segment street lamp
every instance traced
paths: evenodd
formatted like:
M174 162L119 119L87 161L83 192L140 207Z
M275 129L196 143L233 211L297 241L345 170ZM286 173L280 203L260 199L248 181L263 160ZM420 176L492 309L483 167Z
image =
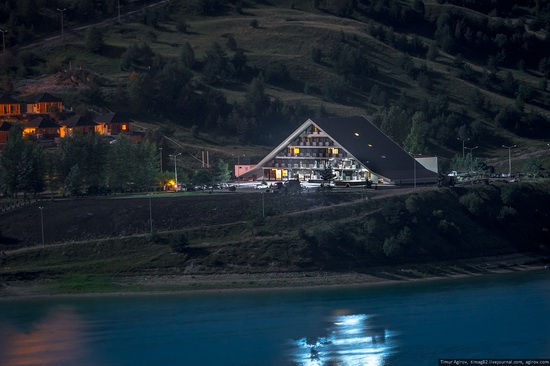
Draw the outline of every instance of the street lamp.
M180 151L180 153L172 155L169 155L175 158L174 159L174 163L175 181L175 189L177 192L178 188L177 170L177 156L181 155L182 154Z
M9 30L4 30L0 29L0 32L2 32L3 46L3 52L4 54L6 50L5 43L5 33L9 32L7 31Z
M39 206L41 207L38 207L40 211L41 221L41 232L42 246L46 245L45 244L44 235L44 229L43 212L43 207Z
M150 233L153 234L153 226L152 211L151 194L148 194L149 204L149 213L150 229Z
M62 43L64 43L64 30L63 19L64 11L66 11L66 8L62 9L57 8L57 12L58 10L61 14L61 33Z
M465 141L469 141L470 139L471 138L463 139L457 138L457 140L462 141L462 145L463 159L465 156Z
M469 147L465 147L465 149L469 149L470 151L470 171L469 173L471 174L473 170L473 150L477 149L479 147L477 146L471 148ZM472 183L473 185L473 181L472 179Z
M509 167L509 173L508 177L511 178L511 149L516 147L518 145L508 146L502 145L502 147L508 149Z
M238 180L240 180L241 170L240 161L240 157L241 155L238 155L238 165L237 163L238 167L237 176ZM243 154L242 155L244 157L247 155Z
M162 174L163 170L163 166L162 151L163 148L161 147L159 148L160 152L160 171Z
M416 184L417 180L416 175L416 161L415 154L411 152L409 152L409 153L413 159L413 179L414 189L416 189Z

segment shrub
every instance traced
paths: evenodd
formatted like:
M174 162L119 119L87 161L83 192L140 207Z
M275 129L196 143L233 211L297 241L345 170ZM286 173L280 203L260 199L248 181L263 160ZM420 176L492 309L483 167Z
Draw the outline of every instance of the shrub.
M170 241L170 247L177 253L185 253L188 251L189 247L189 242L187 238L184 234L180 234L172 237Z
M471 192L459 198L459 202L468 209L469 212L475 215L479 215L481 212L484 202L484 200L477 194L473 192Z
M457 239L458 237L461 233L460 227L457 226L454 222L450 222L444 219L439 222L437 230L442 235L449 238Z
M383 245L383 250L385 255L389 257L398 257L404 254L406 248L412 239L412 233L411 229L406 225L396 236L391 236L390 238L386 238Z

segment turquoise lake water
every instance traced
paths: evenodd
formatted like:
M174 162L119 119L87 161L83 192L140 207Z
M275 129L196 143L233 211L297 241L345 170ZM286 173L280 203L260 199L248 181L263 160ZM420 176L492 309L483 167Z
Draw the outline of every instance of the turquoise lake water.
M512 358L550 359L550 270L536 271L450 280L443 280L349 289L320 289L150 296L121 296L0 301L0 365L308 365L436 366L441 358L503 359Z

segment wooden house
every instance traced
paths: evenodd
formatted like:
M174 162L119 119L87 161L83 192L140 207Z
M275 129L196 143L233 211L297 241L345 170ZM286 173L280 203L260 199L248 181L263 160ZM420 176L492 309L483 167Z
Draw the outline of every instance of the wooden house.
M9 96L4 94L0 96L0 115L16 115L21 114L21 103L17 101Z
M97 127L97 123L96 123L90 119L80 115L74 115L66 120L61 122L60 137L65 137L77 135L84 135L96 132Z
M0 125L0 143L3 144L7 142L9 133L13 125L12 123L8 122L1 122Z
M43 114L52 112L53 110L62 111L62 100L48 93L43 93L30 98L27 107L27 113Z
M38 140L52 140L56 138L60 137L60 125L52 119L47 116L40 116L33 119L27 123L23 127L23 135L35 135Z
M96 132L102 135L107 135L130 134L130 123L133 122L131 119L125 116L118 113L106 113L99 116L95 118L95 122L97 123Z

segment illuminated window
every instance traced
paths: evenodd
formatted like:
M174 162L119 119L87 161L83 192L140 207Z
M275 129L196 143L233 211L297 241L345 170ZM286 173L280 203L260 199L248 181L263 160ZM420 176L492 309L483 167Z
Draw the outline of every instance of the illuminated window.
M299 154L300 153L300 149L296 147L294 149L294 154Z
M333 154L338 154L338 148L333 148L333 150L332 148L333 152L332 150Z
M288 175L288 171L285 169L282 170L282 175L283 177L287 177Z
M122 127L121 127L123 131L126 131L127 129L127 125L126 124L122 124Z

